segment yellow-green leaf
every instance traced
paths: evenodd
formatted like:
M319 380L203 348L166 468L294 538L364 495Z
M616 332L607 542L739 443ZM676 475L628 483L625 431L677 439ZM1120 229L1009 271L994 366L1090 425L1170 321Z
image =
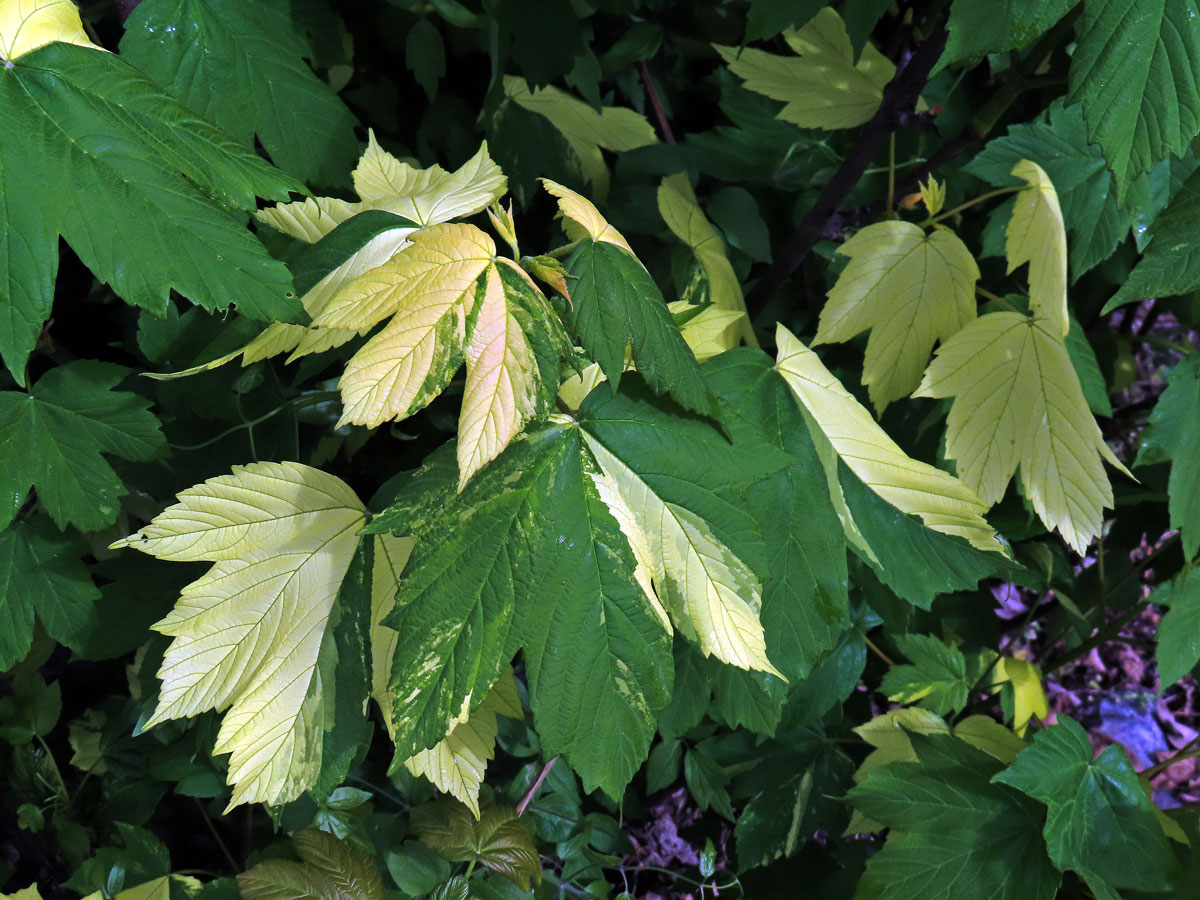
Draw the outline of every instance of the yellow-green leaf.
M390 419L406 417L440 393L462 361L467 313L474 304L476 283L493 262L496 248L490 237L472 225L440 224L412 234L412 243L388 263L364 273L335 295L313 324L318 327L341 329L368 328L390 315L392 320L351 358L339 383L345 409L338 425L352 423L375 427Z
M557 397L571 411L578 410L586 396L597 386L607 379L598 363L590 363L580 372L574 373L561 382Z
M1048 176L1037 164L1023 159L1014 166L1011 173L1030 185L1018 193L1012 215L1006 230L1006 252L1009 274L1024 263L1029 262L1030 310L1058 328L1058 337L1065 338L1069 330L1067 306L1067 245L1064 221L1056 191Z
M777 328L777 369L818 428L847 466L875 493L902 512L919 516L927 528L963 538L980 549L1003 553L1003 547L993 530L981 516L988 506L966 484L946 472L909 457L878 425L869 412L839 383L813 352L781 325Z
M1013 729L1017 735L1023 737L1032 718L1045 719L1050 711L1042 683L1041 670L1031 662L1010 657L1000 659L997 663L993 681L996 686L1006 683L1011 683L1014 691L1014 714Z
M624 237L608 223L591 202L574 191L549 179L542 178L541 181L545 189L556 198L567 236L573 241L577 241L586 236L598 241L610 243L622 248L632 256L636 256Z
M686 174L679 173L664 178L658 190L657 199L660 214L672 232L691 248L704 270L709 283L711 301L718 309L742 314L737 331L721 339L726 342L720 349L729 349L737 345L739 337L745 340L749 346L758 347L746 310L740 285L727 256L723 238L701 210Z
M884 87L895 74L895 66L868 42L856 65L850 39L841 17L831 8L825 7L800 30L789 29L782 34L797 57L784 57L753 49L714 45L733 73L743 79L747 89L786 103L778 118L806 127L830 130L854 127L867 121L873 116L881 101Z
M870 328L863 366L863 380L875 409L881 414L888 404L912 393L917 387L936 341L944 341L975 317L974 285L980 274L971 252L951 230L939 227L928 233L913 223L890 220L865 227L837 250L851 259L829 294L813 344L847 341Z
M307 243L315 243L342 223L363 210L362 204L329 197L310 197L303 200L273 205L258 211L255 215L258 220L287 235Z
M465 349L467 370L458 430L457 455L459 466L459 491L464 487L473 474L497 456L536 413L540 375L529 340L510 311L499 271L493 265L484 275L486 282L476 315L472 322Z
M242 900L384 900L385 895L379 868L375 859L356 843L310 827L291 836L302 862L283 859L269 859L236 876Z
M454 172L448 172L436 165L422 170L403 162L381 148L371 131L367 148L352 174L355 189L362 200L364 208L385 210L423 225L436 224L478 213L502 196L507 188L507 178L489 155L485 141L474 156Z
M228 778L234 789L230 807L250 801L276 805L296 799L312 782L321 766L323 713L317 657L337 592L354 553L366 513L354 493L336 477L298 463L255 463L183 491L178 501L137 532L111 546L135 548L165 560L214 562L207 574L186 587L172 612L153 627L173 638L158 674L162 682L158 704L146 728L170 719L190 717L211 709L226 710L213 751L230 754Z
M0 4L0 60L11 61L51 42L62 42L99 50L104 50L91 41L84 30L77 6L72 0L3 0Z
M686 320L679 330L698 361L702 362L737 345L740 324L747 321L745 313L709 305ZM697 309L686 301L675 301L667 304L671 313L677 316Z
M578 157L585 180L601 195L608 193L609 173L600 149L623 152L658 142L653 128L644 116L630 109L618 107L604 107L598 111L589 104L552 85L531 90L525 80L516 76L506 75L503 80L505 93L512 102L547 119L561 133Z
M517 720L524 717L513 674L510 668L497 682L467 720L454 726L444 739L432 748L421 752L405 761L406 768L415 775L423 775L439 789L452 795L471 810L480 819L479 793L488 761L492 759L499 729L497 718L500 714Z
M383 720L390 736L394 736L393 699L389 684L398 637L398 632L382 623L394 607L400 576L416 543L413 537L398 537L388 534L375 535L371 589L372 696L381 710Z
M19 890L12 894L0 894L0 900L42 900L38 886L36 884L32 884L27 887Z
M662 604L674 624L704 652L739 668L763 671L783 677L767 658L764 635L759 616L761 608L761 586L752 570L715 536L707 522L688 510L661 499L640 477L591 435L582 433L602 472L592 477L598 492L613 513L634 550L645 591L644 572L648 570ZM651 603L661 617L657 603Z
M976 319L939 348L917 392L920 397L956 397L947 420L946 455L957 462L958 476L990 505L1000 500L1019 464L1024 491L1045 526L1058 529L1069 545L1081 554L1100 531L1103 509L1113 504L1112 490L1101 460L1126 471L1108 448L1086 402L1055 317L1043 313L1030 317L1014 312L996 312Z

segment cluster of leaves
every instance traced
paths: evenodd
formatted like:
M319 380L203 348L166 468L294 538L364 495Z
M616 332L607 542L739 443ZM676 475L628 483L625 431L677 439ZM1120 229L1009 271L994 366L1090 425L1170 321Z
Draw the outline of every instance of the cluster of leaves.
M1151 608L1165 607L1155 653L1164 690L1200 664L1200 355L1200 256L1200 20L1193 0L910 3L386 0L340 5L318 0L0 0L0 765L8 774L0 836L0 897L226 900L685 896L920 898L1178 897L1195 888L1200 812L1156 807L1152 768L1137 772L1119 746L1096 755L1084 724L1051 708L1044 680ZM1027 618L1013 627L993 613L998 586L1026 597Z

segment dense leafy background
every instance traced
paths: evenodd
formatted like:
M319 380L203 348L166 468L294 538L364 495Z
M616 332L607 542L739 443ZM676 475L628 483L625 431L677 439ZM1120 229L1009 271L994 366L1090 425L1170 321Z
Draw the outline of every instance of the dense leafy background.
M42 897L554 897L1097 898L1190 897L1200 864L1197 665L1200 660L1200 372L1196 357L1200 277L1200 11L1193 0L878 2L874 0L359 0L86 0L79 8L95 49L51 42L0 70L0 765L0 892L38 883ZM951 471L957 406L992 370L912 399L929 354L909 373L876 345L932 290L954 293L964 319L920 337L949 347L962 322L1012 323L1032 310L1065 347L1049 386L1074 378L1103 435L1074 432L1094 456L1104 442L1137 479L1106 468L1113 491L1098 532L1072 547L1040 520L1045 485L1004 478L986 520L1009 542L1011 559L928 527L887 501L797 404L785 376L813 360L774 349L817 342L820 361L910 457ZM480 341L454 342L445 321L417 412L374 428L342 410L338 382L376 322L343 322L338 347L204 369L270 327L292 349L322 313L298 299L353 256L395 247L412 228L483 210L460 185L460 210L389 205L351 173L364 150L452 171L477 157L481 140L505 174L526 269L573 296L537 292L510 266L466 283L454 302L473 310L494 276L493 319L528 335L528 436L464 481L453 446L463 397L477 390ZM222 575L232 541L191 554L146 540L160 560L109 545L144 526L191 486L221 476L230 495L272 480L302 522L251 561L273 576L316 569L278 633L322 603L337 611L311 635L321 676L293 699L309 787L229 809L244 758L213 751L255 687L232 683L173 718L151 722L176 645L155 630L187 584ZM703 627L663 632L612 498L633 491L661 515L657 551L683 533L722 558L713 590L761 603L760 641L725 642ZM1061 204L1066 254L1019 268L1005 263L1009 221L1054 257L1046 222L1007 189L1029 180L1021 161L1037 163ZM945 194L937 241L956 268L903 267L877 296L854 280L904 240L920 242L934 174ZM256 209L308 195L366 211L308 245L251 218ZM645 266L603 235L566 235L541 177L591 197ZM469 811L430 783L445 722L471 710L451 734L482 808ZM735 326L744 346L720 354L719 327L686 347L677 325L740 309L743 290L750 317ZM590 359L615 383L555 407L548 381ZM395 658L440 664L372 672L367 646L380 619L399 630ZM293 462L329 472L329 508L304 507ZM1046 268L1062 263L1068 299L1061 322L1045 310ZM41 3L0 0L0 52L8 53L15 23ZM418 703L362 715L371 686ZM787 29L827 27L840 14L846 37L816 43ZM689 598L656 580L657 593L673 618ZM831 320L853 303L874 304L856 327ZM478 162L479 197L500 177ZM139 376L202 367L180 381Z

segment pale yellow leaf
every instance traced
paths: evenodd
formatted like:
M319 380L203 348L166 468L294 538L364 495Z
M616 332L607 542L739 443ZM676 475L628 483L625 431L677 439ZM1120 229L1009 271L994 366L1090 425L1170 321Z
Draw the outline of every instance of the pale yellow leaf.
M819 326L813 345L848 341L863 331L870 329L863 365L863 382L878 413L893 401L908 396L917 388L935 342L944 341L975 317L974 287L980 272L969 250L951 230L938 227L928 233L913 223L890 220L864 227L837 250L851 259L838 278L821 313Z
M1031 720L1035 715L1039 720L1047 718L1049 712L1048 701L1043 687L1041 671L1036 665L1026 660L1014 658L1002 658L997 663L993 679L993 688L1006 683L1011 683L1014 693L1014 711L1013 728L1017 735L1024 736Z
M634 546L639 566L649 569L656 592L671 621L687 637L697 643L702 652L739 668L761 670L784 678L766 657L764 632L759 617L761 606L761 586L753 572L714 535L707 521L689 510L663 500L629 467L589 433L582 433L604 477L593 478L598 490L615 517Z
M1126 471L1108 448L1088 407L1056 320L1041 314L1031 318L1017 312L996 312L972 322L939 348L917 392L920 397L956 397L947 420L946 455L957 462L958 475L990 505L1000 500L1018 466L1028 499L1047 528L1058 529L1068 544L1081 554L1101 529L1103 508L1113 506L1112 491L1101 460Z
M440 790L449 793L469 808L476 818L480 817L479 794L487 764L493 757L499 728L497 719L499 715L520 719L523 714L513 673L510 668L491 689L478 708L471 712L468 719L454 726L444 739L432 748L422 751L405 761L405 766L412 774L424 776Z
M1006 230L1006 250L1009 274L1024 263L1029 262L1030 311L1042 316L1058 329L1058 336L1065 339L1069 329L1067 305L1067 246L1064 221L1056 191L1048 176L1036 163L1024 159L1014 166L1012 174L1030 185L1018 193L1012 215Z
M565 230L569 238L574 241L587 237L619 246L631 255L636 255L624 237L608 223L591 202L572 190L549 179L542 178L541 181L545 189L557 199Z
M653 128L644 116L630 109L618 107L605 107L598 111L589 104L554 86L546 86L531 91L523 78L505 75L504 90L510 100L520 106L547 119L563 136L579 158L584 177L601 195L607 192L608 170L599 149L622 152L658 142Z
M467 372L458 429L457 456L459 467L458 490L462 490L473 474L497 456L536 413L540 381L538 366L528 339L510 311L499 272L493 265L484 275L485 285L479 307L468 334L465 349Z
M565 379L559 387L558 398L570 411L578 410L586 396L597 386L607 379L598 363L591 363L580 372L574 373Z
M391 314L389 323L351 358L339 382L344 408L339 425L352 423L375 427L393 418L404 418L439 394L461 363L467 317L475 302L477 281L492 265L496 247L489 236L473 226L442 223L412 234L412 244L389 262L368 271L341 290L314 321L314 326L347 329L368 327Z
M709 305L685 321L679 330L698 360L702 362L739 344L739 324L746 321L745 313ZM667 304L671 314L678 315L697 308L686 301L675 301Z
M700 208L686 174L678 173L663 179L658 190L657 199L659 211L672 233L690 247L704 270L709 284L711 301L719 309L743 314L736 331L724 338L730 342L721 349L737 346L739 336L751 347L758 347L749 318L744 315L746 308L740 285L727 256L724 240Z
M19 890L12 894L0 894L0 900L42 900L38 886L34 883L24 888Z
M258 220L287 235L307 243L315 243L334 230L337 226L365 209L364 205L328 197L310 198L304 200L274 205L258 211L255 216Z
M866 122L874 115L882 98L883 88L893 77L895 69L889 60L868 44L856 65L850 40L841 17L827 6L801 29L784 31L784 38L798 57L784 57L753 49L714 45L733 73L743 79L747 89L786 103L778 118L809 128L834 129L850 128Z
M811 350L781 325L777 328L778 371L842 460L871 490L900 511L920 517L927 528L963 538L980 549L1004 553L1003 545L981 515L988 507L967 485L950 474L908 456L880 427L868 411L843 387Z
M371 589L371 602L372 697L379 707L389 736L394 736L393 699L389 683L399 633L382 623L394 607L400 576L416 543L413 537L398 537L388 534L375 535Z
M253 801L276 805L296 799L312 782L320 768L322 749L323 696L317 664L318 654L336 595L356 548L366 513L354 493L336 477L298 463L255 463L183 491L178 501L138 532L113 544L113 548L132 547L166 560L215 562L206 574L185 588L174 609L153 628L173 638L158 674L162 682L158 704L146 727L212 710L226 710L213 752L230 754L228 779L234 788L230 806Z
M486 141L473 157L454 172L448 172L437 165L422 169L411 166L382 149L370 131L368 146L352 174L355 189L362 200L364 208L384 210L409 219L422 226L445 222L480 212L505 193L507 187L506 176L488 154Z
M77 6L72 0L0 0L0 60L12 61L40 47L55 42L69 43L92 49L103 50L91 41L84 30Z

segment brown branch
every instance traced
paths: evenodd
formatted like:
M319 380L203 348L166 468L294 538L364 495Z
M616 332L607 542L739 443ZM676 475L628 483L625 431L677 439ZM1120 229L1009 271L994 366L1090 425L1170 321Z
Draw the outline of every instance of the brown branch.
M676 142L664 109L661 103L652 77L645 61L638 61L638 67L640 75L646 90L648 99L655 113L664 141L669 144L675 144Z
M746 297L746 305L752 317L763 310L767 303L790 278L819 240L829 235L830 223L836 223L839 210L889 136L897 129L922 122L915 113L916 103L928 80L931 70L941 56L947 37L944 25L938 25L935 31L899 69L892 81L885 87L879 109L866 125L839 168L770 266Z

